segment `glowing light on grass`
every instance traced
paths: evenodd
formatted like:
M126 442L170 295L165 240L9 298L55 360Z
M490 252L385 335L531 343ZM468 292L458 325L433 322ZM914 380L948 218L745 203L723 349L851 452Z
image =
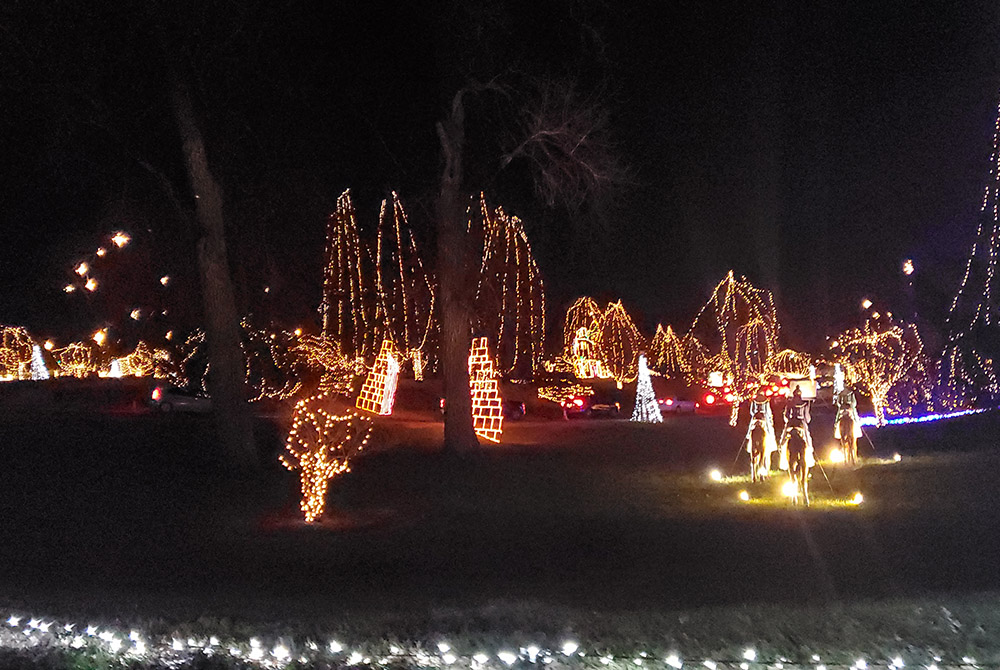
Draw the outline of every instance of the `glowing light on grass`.
M567 641L563 643L562 649L562 653L567 656L571 656L572 654L576 653L579 648L578 643L573 641Z
M743 658L748 661L752 661L756 660L757 655L755 649L749 648L743 651Z
M782 485L781 492L783 496L788 497L796 497L798 490L798 488L795 482L791 480L788 480Z
M843 463L845 459L843 452L840 448L835 448L831 450L829 459L831 463Z
M853 497L850 502L854 505L860 505L864 502L864 498L861 492L857 492Z
M335 640L331 640L328 646L329 649L332 654L337 654L343 652L343 645Z
M739 494L739 499L744 502L749 502L750 498L750 497L749 493L745 490L741 490Z
M900 462L902 458L900 454L899 453L895 453L891 459L895 462Z
M457 661L457 657L451 653L443 653L442 658L445 664L449 665L453 664Z
M665 663L676 670L680 670L684 664L677 654L671 654L665 659Z
M721 472L717 469L712 469L709 474L709 478L713 481L717 482L721 481L723 477Z
M502 662L508 666L510 666L517 661L517 655L511 652L507 651L502 651L497 654L498 659Z

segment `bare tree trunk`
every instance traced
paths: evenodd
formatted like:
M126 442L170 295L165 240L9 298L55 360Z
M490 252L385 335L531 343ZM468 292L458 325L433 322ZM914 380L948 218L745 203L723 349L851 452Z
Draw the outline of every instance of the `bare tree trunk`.
M196 202L196 217L201 229L202 236L198 244L198 262L201 284L210 370L208 381L217 432L231 465L241 472L253 472L259 469L253 434L251 417L245 394L245 368L240 332L227 256L222 195L209 167L202 135L197 125L189 92L184 84L172 73L172 105L182 143L187 171Z
M466 200L462 195L464 123L463 91L459 91L453 101L451 113L437 127L444 160L440 192L436 204L437 226L437 251L441 305L441 359L446 407L444 422L444 447L448 452L462 453L479 448L472 417L468 362L471 339L471 314L473 278L471 272L469 241L466 226Z

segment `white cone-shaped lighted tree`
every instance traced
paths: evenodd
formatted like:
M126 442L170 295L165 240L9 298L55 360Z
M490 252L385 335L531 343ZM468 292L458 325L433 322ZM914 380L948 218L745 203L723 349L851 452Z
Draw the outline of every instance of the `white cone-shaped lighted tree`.
M632 421L652 423L662 422L662 417L658 407L653 389L645 355L641 353L638 358L638 370L635 406L631 419Z
M40 347L37 345L33 345L31 365L31 380L44 380L49 379L50 375L43 358Z

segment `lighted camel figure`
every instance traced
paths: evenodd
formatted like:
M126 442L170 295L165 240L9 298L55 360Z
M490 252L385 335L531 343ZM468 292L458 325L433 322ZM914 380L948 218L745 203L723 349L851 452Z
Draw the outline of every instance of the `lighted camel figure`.
M856 398L851 388L845 388L835 396L834 401L837 411L835 422L835 438L839 440L844 460L847 464L852 466L857 464L857 440L861 435L861 427L856 408Z
M787 441L788 470L791 482L794 488L791 497L793 503L797 504L799 495L801 495L806 506L810 504L808 492L808 485L809 459L807 441L805 435L805 428L801 426L794 426L789 431Z
M286 468L300 471L301 498L300 507L307 523L311 523L324 513L329 480L350 470L349 463L367 444L372 428L372 420L350 409L343 415L334 414L321 407L330 396L323 394L298 402L293 418L293 425L286 442L286 452L278 457Z

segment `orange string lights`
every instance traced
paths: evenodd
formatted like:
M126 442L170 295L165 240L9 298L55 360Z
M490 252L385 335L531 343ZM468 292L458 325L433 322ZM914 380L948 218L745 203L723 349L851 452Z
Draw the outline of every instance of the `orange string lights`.
M470 388L472 399L472 411L475 433L488 441L499 443L502 436L503 413L499 388L488 346L487 337L473 338L469 359Z
M496 343L496 364L501 374L523 379L529 379L541 364L545 329L545 298L543 281L521 221L516 217L507 215L502 208L491 209L487 206L484 195L480 194L478 217L470 217L469 230L481 231L483 240L481 263L475 302L478 331L488 333L491 340Z
M11 380L23 380L31 378L31 368L32 352L34 342L24 327L14 326L0 326L0 379Z
M667 378L689 379L692 371L684 344L669 324L665 329L659 324L650 345L650 368Z
M635 380L638 372L638 356L645 343L634 323L620 301L609 304L600 320L597 343L600 348L605 367L616 381L619 388L625 383Z
M885 424L887 408L894 413L909 413L913 405L929 399L929 390L927 386L927 369L922 342L914 325L902 322L894 322L886 316L869 318L862 328L849 330L838 336L835 341L834 353L840 357L853 376L854 382L871 396L877 425L881 426ZM896 403L889 403L890 394L895 390L900 398ZM902 395L897 392L904 386Z
M418 253L414 237L398 195L392 192L391 225L387 201L383 200L380 214L375 259L379 321L387 337L401 355L411 360L415 379L422 380L433 331L435 298L432 278L426 270Z
M283 465L290 470L299 470L301 493L300 508L308 524L323 514L326 504L326 495L330 479L350 470L350 461L366 447L372 428L372 420L350 409L340 415L327 410L331 396L324 393L297 402L294 413L292 427L286 440L286 451L279 458Z
M368 262L358 234L354 210L349 191L345 191L338 198L336 211L328 217L323 292L320 310L323 336L333 341L343 353L350 357L367 357L374 345L373 340L376 335L372 311L373 305L370 287L366 282L363 263Z
M395 356L392 343L388 340L384 340L379 354L356 400L356 408L379 415L391 415L398 381L399 364Z

